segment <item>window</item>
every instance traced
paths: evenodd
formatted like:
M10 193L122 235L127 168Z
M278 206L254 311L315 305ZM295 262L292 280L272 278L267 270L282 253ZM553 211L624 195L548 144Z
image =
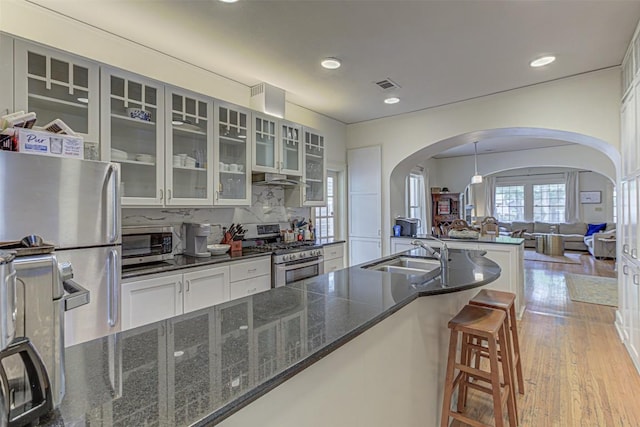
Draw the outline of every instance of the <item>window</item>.
M565 184L543 184L539 185L533 185L533 217L534 221L558 223L564 222L565 218Z
M335 239L336 229L335 209L336 195L336 176L334 172L328 171L327 182L327 205L322 207L315 208L315 236L317 240L324 243L329 242Z
M424 177L420 171L414 171L409 174L407 178L408 181L407 186L407 217L420 219L420 225L418 228L418 234L424 233L425 220L426 216L425 195Z
M506 222L517 221L524 221L525 217L525 198L524 185L512 185L508 186L496 186L495 193L495 207L494 216L500 221Z

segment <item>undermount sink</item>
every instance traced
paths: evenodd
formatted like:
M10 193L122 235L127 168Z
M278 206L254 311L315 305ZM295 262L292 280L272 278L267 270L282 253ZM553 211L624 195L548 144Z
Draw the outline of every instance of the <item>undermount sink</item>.
M418 282L423 283L439 275L441 271L440 261L435 259L400 256L392 259L361 267L366 269L398 274L402 274L406 276L412 276L412 282Z

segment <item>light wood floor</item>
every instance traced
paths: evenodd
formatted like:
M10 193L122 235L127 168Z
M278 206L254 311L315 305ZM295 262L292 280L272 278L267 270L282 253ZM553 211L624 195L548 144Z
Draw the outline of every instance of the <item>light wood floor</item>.
M580 255L581 264L571 264L525 261L525 284L527 307L519 326L525 386L525 396L518 395L518 412L520 416L520 426L529 427L548 426L569 427L640 426L640 377L616 332L614 324L615 308L601 305L570 301L564 280L564 273L587 274L608 277L617 277L613 261L598 261L588 254ZM482 422L493 425L491 400L484 393L471 393L466 414ZM452 426L467 426L455 421Z

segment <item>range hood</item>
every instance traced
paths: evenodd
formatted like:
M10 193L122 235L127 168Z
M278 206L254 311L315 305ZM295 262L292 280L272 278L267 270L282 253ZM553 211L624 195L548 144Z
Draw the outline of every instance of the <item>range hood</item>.
M297 186L302 185L300 181L294 178L290 178L286 175L282 174L270 173L253 173L252 176L252 184L259 185L267 185L289 187Z

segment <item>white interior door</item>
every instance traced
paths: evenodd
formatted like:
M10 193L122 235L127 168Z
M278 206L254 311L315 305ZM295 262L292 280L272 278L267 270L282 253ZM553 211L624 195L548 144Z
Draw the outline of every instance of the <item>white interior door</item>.
M382 256L381 239L381 146L376 146L348 150L349 224L349 265L356 265Z

